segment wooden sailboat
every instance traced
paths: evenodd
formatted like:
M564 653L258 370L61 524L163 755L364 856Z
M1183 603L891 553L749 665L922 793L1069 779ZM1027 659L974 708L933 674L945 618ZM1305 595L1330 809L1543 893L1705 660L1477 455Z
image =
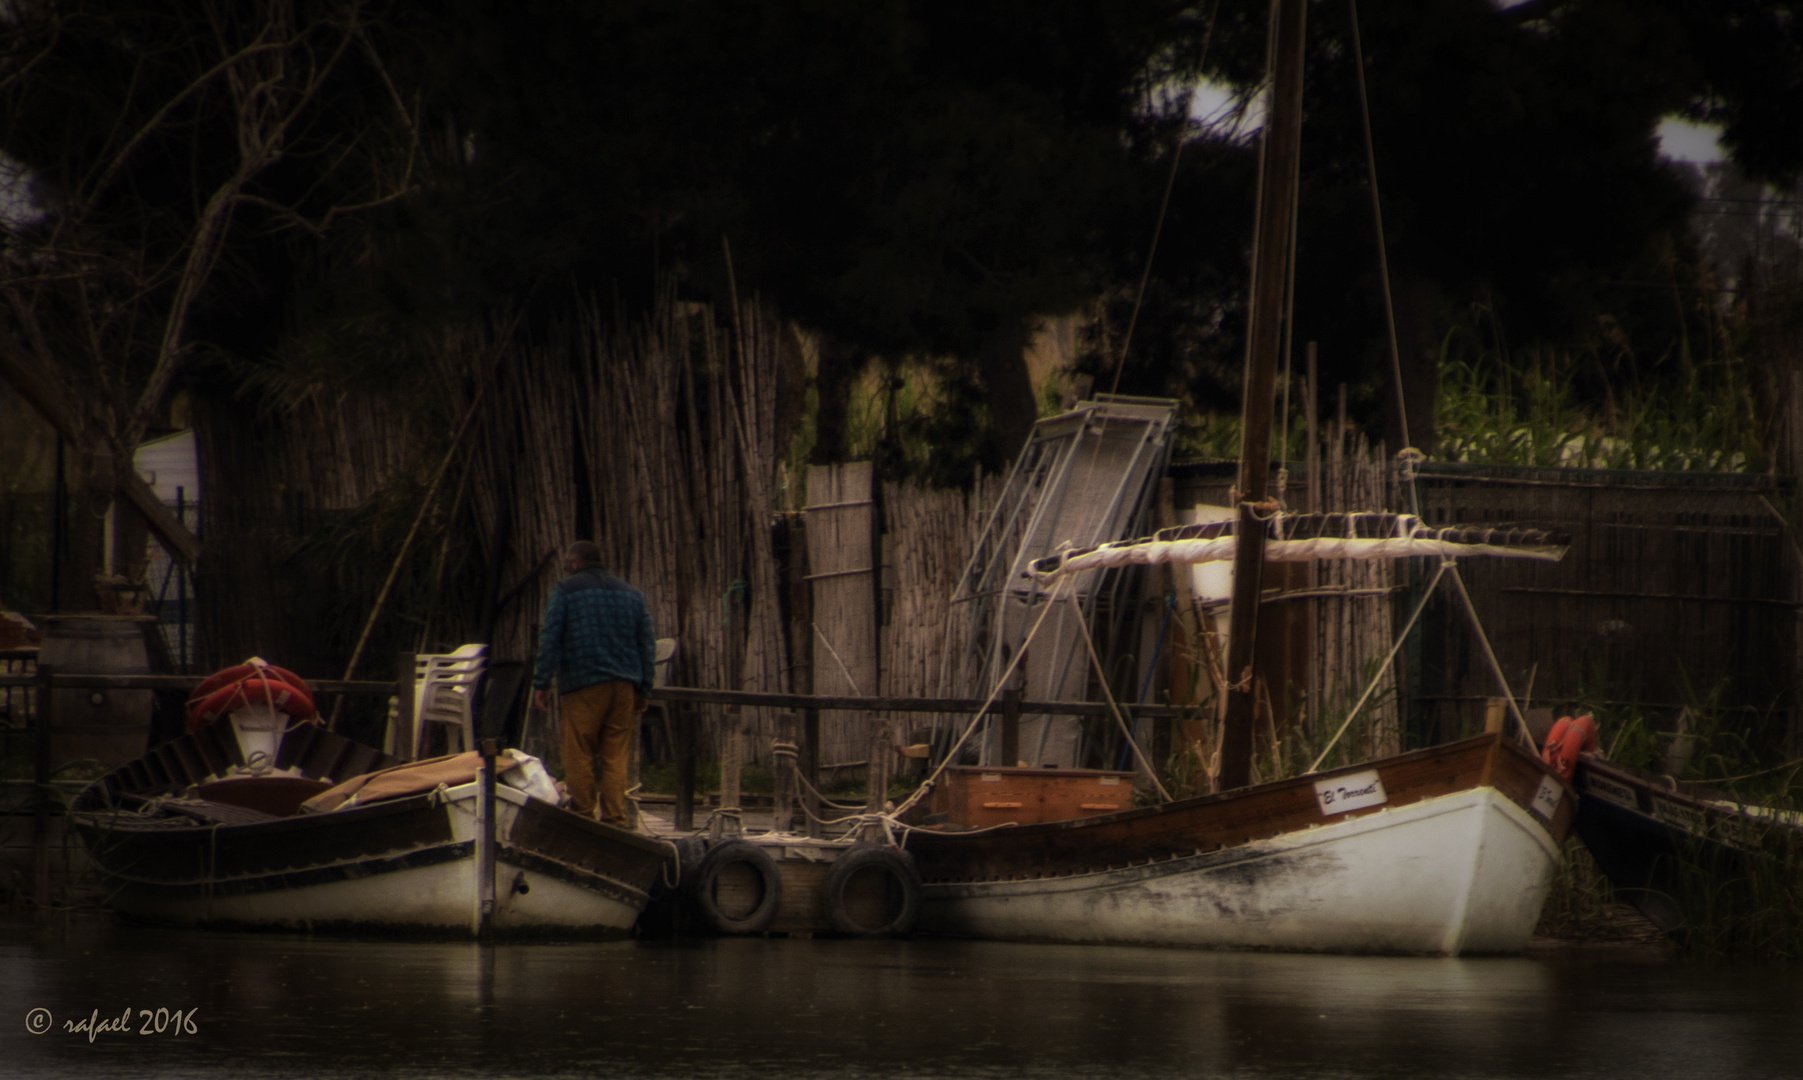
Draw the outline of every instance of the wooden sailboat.
M171 924L278 929L408 931L462 936L477 933L623 934L629 931L674 853L670 844L593 821L500 782L487 802L471 755L409 764L310 724L259 725L237 712L171 741L95 781L70 808L114 909L127 916ZM371 772L387 783L387 795L321 812L303 811L304 803ZM493 833L483 828L483 806L492 807ZM420 771L424 781L408 784L405 769Z
M1111 815L960 831L917 829L906 839L923 879L921 927L925 931L982 937L1314 951L1454 954L1519 951L1533 932L1577 804L1568 785L1520 741L1501 732L1374 761ZM1427 526L1408 514L1277 515L1254 526L1268 560L1472 555L1557 559L1569 538L1541 530ZM1246 538L1236 521L1167 530L1152 538L1073 551L1035 565L1051 577L1113 567L1232 558ZM996 769L984 778L1002 782L1032 770ZM995 805L1026 807L1019 797Z
M923 880L920 931L983 938L1348 953L1459 954L1519 952L1529 938L1549 889L1576 804L1564 784L1513 740L1498 733L1317 774L1099 817L960 833L914 830L906 840Z
M1441 577L1459 583L1450 559L1459 553L1557 557L1565 540L1551 535L1432 529L1404 514L1286 516L1266 492L1286 253L1290 247L1299 139L1304 2L1273 0L1270 117L1262 150L1236 520L1063 555L1035 569L1065 576L1123 564L1232 559L1235 572L1219 794L1093 817L968 830L915 829L906 838L922 879L921 931L992 938L1308 951L1455 955L1517 952L1527 943L1552 882L1576 802L1568 786L1514 739L1499 733L1352 766L1249 787L1254 709L1254 635L1264 562L1274 558L1441 556ZM1025 809L1026 799L993 802Z

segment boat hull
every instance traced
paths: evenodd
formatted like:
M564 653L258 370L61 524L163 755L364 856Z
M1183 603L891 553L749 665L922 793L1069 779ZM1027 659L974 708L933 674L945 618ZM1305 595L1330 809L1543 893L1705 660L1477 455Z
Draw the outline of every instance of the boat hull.
M1491 738L1328 775L1380 774L1388 800L1375 808L1327 817L1313 807L1314 820L1289 827L1298 795L1313 800L1315 777L1078 822L909 839L924 877L922 931L980 938L1293 951L1451 955L1519 952L1530 938L1557 868L1574 801L1537 761ZM1270 820L1271 835L1221 844L1222 831L1249 831ZM1084 850L1115 865L1084 865ZM1038 848L1037 866L1026 855Z
M1489 788L1442 797L1395 810L1227 850L1139 866L1041 881L927 885L920 926L924 932L986 938L1292 951L1455 955L1520 951L1533 931L1558 862L1558 849L1544 829L1511 801ZM1458 847L1461 858L1437 858L1432 851Z
M436 801L427 796L298 821L302 828L274 829L289 822L222 827L223 838L208 838L206 828L180 838L137 835L96 822L88 826L90 844L107 884L110 906L127 916L168 924L314 931L367 929L441 935L468 935L474 926L477 892L475 794L471 784ZM535 818L556 807L528 807L523 796L498 792L495 905L491 925L496 933L621 935L631 930L663 866L665 853L636 835L588 837L583 818L549 824ZM557 834L580 845L618 848L606 854L610 866L582 866L514 842L528 831ZM366 841L371 833L384 838L375 845ZM274 858L254 857L259 848Z
M1680 932L1691 917L1715 908L1719 917L1731 895L1722 891L1725 882L1743 886L1750 869L1778 858L1784 866L1795 867L1803 840L1803 826L1795 815L1713 800L1689 784L1659 783L1626 769L1585 756L1578 760L1574 782L1582 798L1574 827L1618 896L1636 908L1663 933Z
M472 783L330 812L276 815L243 808L247 803L184 802L181 813L212 815L211 823L158 811L160 798L266 781L234 779L194 786L220 773L211 757L233 765L239 747L204 730L150 762L136 762L99 781L77 801L73 817L99 873L109 906L127 917L175 925L303 930L364 930L462 936L476 932L478 915L478 784ZM489 926L494 934L617 935L628 933L674 853L670 844L593 821L503 785L496 786L494 904ZM277 757L277 765L303 774L317 786L345 779L372 764L348 742L300 729Z

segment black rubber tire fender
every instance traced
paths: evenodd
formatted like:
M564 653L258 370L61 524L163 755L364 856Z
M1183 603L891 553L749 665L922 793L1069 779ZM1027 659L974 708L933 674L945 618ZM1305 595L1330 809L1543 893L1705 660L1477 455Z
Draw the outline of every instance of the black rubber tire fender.
M922 892L921 879L912 857L904 851L876 844L860 844L839 856L832 862L824 883L821 902L828 924L836 933L861 937L894 936L906 935L912 931L919 917ZM899 900L885 925L873 927L856 922L847 909L846 892L852 880L860 873L873 868L887 873L892 885L891 899Z
M763 932L773 922L781 902L782 883L780 872L775 861L762 846L743 840L732 840L711 847L701 861L692 879L690 896L705 923L716 932L724 934L747 934ZM723 913L719 907L716 889L719 875L725 868L735 864L744 864L758 876L761 893L758 903L748 914L736 917Z

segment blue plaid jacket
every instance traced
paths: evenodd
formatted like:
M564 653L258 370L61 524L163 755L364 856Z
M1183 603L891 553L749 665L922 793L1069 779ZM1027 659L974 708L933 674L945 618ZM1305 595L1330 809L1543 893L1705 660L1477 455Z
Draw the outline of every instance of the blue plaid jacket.
M654 674L655 642L651 618L641 592L593 565L573 573L555 586L545 610L533 683L535 689L548 689L555 677L560 694L610 680L629 680L643 693L651 688Z

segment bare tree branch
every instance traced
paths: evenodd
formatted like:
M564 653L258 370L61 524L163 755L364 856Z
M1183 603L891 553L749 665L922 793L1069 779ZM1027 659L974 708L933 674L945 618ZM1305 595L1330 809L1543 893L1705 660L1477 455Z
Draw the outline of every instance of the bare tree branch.
M244 74L254 63L232 64L225 72L236 105L240 166L214 193L202 211L188 248L189 256L174 294L152 369L123 434L126 445L135 446L150 425L187 353L186 330L192 307L216 266L234 210L249 182L282 157L287 131L308 106L358 34L357 5L343 24L314 24L290 39L291 48L271 51L256 59L268 59L270 69L251 82ZM307 74L295 94L282 95L288 79L288 61L295 50L307 56ZM326 25L338 30L338 40L323 63L312 53L312 32ZM271 3L269 30L286 11Z
M91 203L103 192L137 147L154 133L159 130L172 112L220 74L228 72L244 60L259 54L284 48L284 43L263 43L259 41L222 60L168 101L151 116L119 151L108 157L105 173L80 195L79 202Z

